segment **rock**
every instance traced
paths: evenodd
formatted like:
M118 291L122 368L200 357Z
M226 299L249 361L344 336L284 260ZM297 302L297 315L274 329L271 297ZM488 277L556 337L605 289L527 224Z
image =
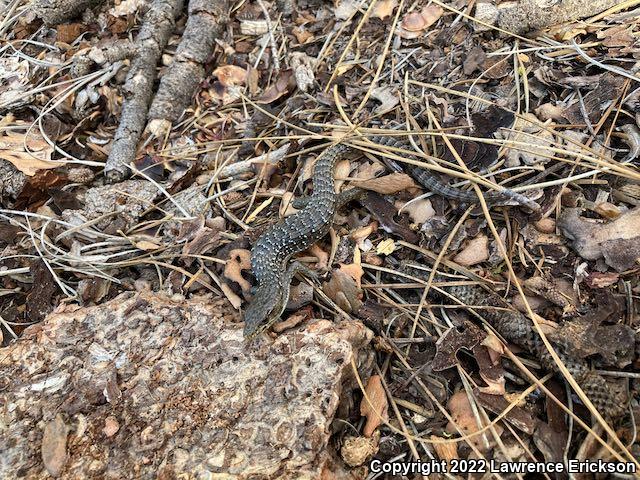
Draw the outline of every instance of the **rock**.
M352 359L360 368L364 381L369 376L373 355L367 347L373 334L359 322L334 323L322 319L273 339L265 335L246 345L242 335L242 324L233 322L230 305L204 297L187 301L177 295L170 298L151 292L126 293L103 305L87 308L65 305L41 322L27 329L21 339L0 351L0 406L0 478L43 478L50 472L61 479L92 478L122 478L123 471L138 478L176 478L187 474L195 478L211 478L222 473L238 478L319 478L340 466L326 449L331 425L343 388L353 388Z

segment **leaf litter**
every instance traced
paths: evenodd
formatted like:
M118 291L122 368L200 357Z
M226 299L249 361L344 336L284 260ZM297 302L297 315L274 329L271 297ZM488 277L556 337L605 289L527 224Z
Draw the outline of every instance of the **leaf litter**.
M422 164L461 188L503 186L525 192L541 190L539 214L513 208L474 209L432 194L392 165L403 159L369 145L358 160L343 163L337 174L343 188L362 187L370 192L338 213L330 236L297 258L325 274L323 281L298 281L279 330L301 328L312 318L362 320L375 331L377 374L362 380L363 389L346 399L329 446L354 468L374 458L492 458L513 461L585 457L588 450L607 460L632 459L637 446L631 419L639 412L636 344L640 242L638 231L638 88L633 66L640 57L633 4L584 24L577 19L598 14L558 11L558 26L535 24L536 32L509 28L507 4L492 13L484 4L420 3L299 0L291 12L280 17L280 2L248 4L227 12L230 28L221 32L201 66L203 76L181 115L143 140L135 152L133 179L108 184L103 172L122 110L128 58L136 48L123 43L147 2L124 2L85 21L47 28L20 5L0 53L0 109L3 115L0 147L2 239L0 320L5 344L62 302L100 302L143 285L189 295L212 293L241 311L251 296L249 252L253 242L268 226L292 212L288 202L312 192L311 159L340 135L355 145L366 135L410 130ZM549 376L526 351L489 331L480 309L465 309L448 297L428 295L443 279L399 277L400 265L407 259L449 275L447 282L475 282L489 286L514 306L536 316L551 341L563 345L626 392L630 417L592 421L593 410L556 375L545 392L524 370L546 381ZM67 431L62 417L48 423L42 454L48 472L57 475L66 459ZM61 65L92 50L94 59L84 76L72 77ZM174 58L180 35L173 31L162 59L161 77ZM50 135L51 122L58 122L60 135ZM118 426L107 424L104 431L114 436Z

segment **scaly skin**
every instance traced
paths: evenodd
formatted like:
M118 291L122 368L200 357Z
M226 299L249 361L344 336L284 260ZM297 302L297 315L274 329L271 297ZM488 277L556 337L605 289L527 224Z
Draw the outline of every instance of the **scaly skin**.
M538 359L544 368L549 371L559 372L558 367L529 319L519 311L513 309L498 295L475 285L459 285L447 287L440 287L467 307L498 307L496 308L484 308L478 312L495 330L507 340L525 349ZM573 377L601 414L610 418L617 418L623 415L627 410L626 403L612 392L604 378L596 372L590 369L584 360L568 354L563 345L553 343L554 349ZM428 279L428 272L405 265L400 269L413 276ZM435 281L446 283L447 279L437 274Z
M253 273L258 283L257 290L245 313L245 337L252 338L272 325L282 314L288 300L289 284L295 272L287 270L287 264L293 254L307 249L328 233L336 209L337 197L335 193L334 168L337 162L346 156L350 149L348 146L338 144L327 149L316 161L313 177L313 192L306 206L270 229L258 239L251 253L251 261Z
M313 194L305 200L303 209L271 228L257 240L251 254L252 269L258 284L256 292L245 312L245 337L249 339L254 337L271 326L282 315L288 300L290 282L296 272L300 270L299 266L287 268L288 262L294 254L307 249L328 233L335 212L342 202L350 199L356 194L347 192L339 197L335 192L334 171L335 164L356 150L346 145L338 144L330 147L317 159L313 175ZM478 198L475 193L462 190L445 184L428 171L415 167L407 170L426 188L442 196L468 203L478 203ZM525 197L509 190L504 190L499 192L488 192L486 198L488 203L507 200L515 201L530 208L535 208L539 206ZM385 136L376 136L371 138L372 142L385 146L408 149L408 143L395 137Z

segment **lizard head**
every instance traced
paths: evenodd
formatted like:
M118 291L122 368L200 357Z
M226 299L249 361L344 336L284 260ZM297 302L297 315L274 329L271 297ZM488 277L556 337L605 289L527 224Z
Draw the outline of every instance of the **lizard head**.
M284 310L287 299L284 299L281 291L275 283L265 283L258 288L253 298L245 311L244 318L244 335L247 340L251 340L270 327L280 316Z

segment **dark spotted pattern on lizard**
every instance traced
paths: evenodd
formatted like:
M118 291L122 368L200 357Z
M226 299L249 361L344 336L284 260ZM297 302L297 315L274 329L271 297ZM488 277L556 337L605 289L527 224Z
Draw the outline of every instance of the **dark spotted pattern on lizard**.
M246 338L252 338L272 325L284 311L288 300L290 283L295 273L301 270L302 266L296 263L288 265L289 260L295 253L305 250L327 234L339 201L334 188L334 167L338 161L355 152L353 148L343 144L337 144L330 147L320 155L316 162L313 177L313 193L302 210L295 213L271 228L257 240L251 254L252 270L258 284L255 294L245 312L245 325L244 330ZM427 171L413 167L408 170L424 187L437 194L467 203L474 203L478 201L476 194L447 185ZM537 204L525 197L509 190L504 190L499 192L488 192L486 198L488 203L506 199L520 203L530 208L538 208ZM377 136L370 139L375 143L389 147L407 149L408 143L395 137L385 136Z
M478 313L503 337L508 341L523 348L537 359L546 370L557 372L558 367L529 319L519 311L513 309L498 295L476 285L458 285L441 288L466 306L472 307L496 307L479 309ZM611 418L617 418L624 414L627 408L625 402L612 392L606 381L601 375L590 369L584 360L566 353L564 346L552 342L554 349L568 370L600 413ZM400 268L414 277L423 278L429 278L422 269L418 270L406 265ZM437 275L435 281L446 283L448 279Z

